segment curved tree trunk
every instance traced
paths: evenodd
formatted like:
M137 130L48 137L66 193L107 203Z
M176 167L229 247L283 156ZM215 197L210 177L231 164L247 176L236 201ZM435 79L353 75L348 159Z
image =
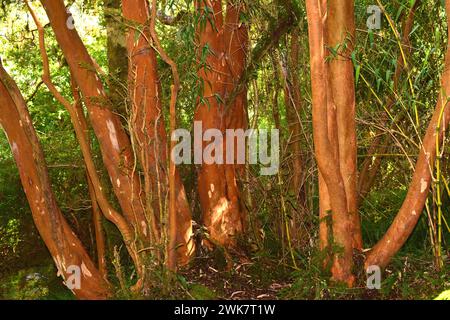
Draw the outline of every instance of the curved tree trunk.
M384 236L372 249L367 256L366 263L366 267L374 265L385 267L404 244L411 234L416 225L423 210L432 179L432 172L435 164L437 145L441 143L450 122L450 112L449 108L450 92L450 29L448 26L447 46L444 70L441 79L441 89L438 98L436 108L423 140L413 176L404 202L392 224ZM446 0L446 5L447 23L450 27L450 0Z
M107 279L106 252L105 241L105 235L103 231L102 217L102 213L95 191L95 186L94 186L88 170L86 170L86 175L89 194L91 200L93 221L95 236L98 268L104 279ZM81 129L84 133L84 138L86 142L86 145L90 147L89 127L85 116L78 89L72 78L71 77L71 83L73 96L76 102L74 109ZM92 155L92 149L89 148L88 152Z
M80 241L73 232L60 211L52 191L43 153L40 145L24 100L16 85L0 64L0 124L5 131L18 167L22 184L32 211L34 221L39 232L55 262L60 275L66 280L74 274L74 266L81 270L80 287L72 290L79 299L106 299L110 294L108 286L101 274L97 269Z
M134 227L141 241L145 243L149 241L151 229L145 215L145 210L140 195L141 189L139 179L134 167L134 160L129 139L118 116L111 111L110 104L100 79L97 74L95 65L92 60L75 29L68 28L67 23L69 16L62 0L40 0L46 11L57 40L67 61L75 80L79 87L86 105L93 129L99 142L103 157L103 161L111 179L112 185L125 217Z

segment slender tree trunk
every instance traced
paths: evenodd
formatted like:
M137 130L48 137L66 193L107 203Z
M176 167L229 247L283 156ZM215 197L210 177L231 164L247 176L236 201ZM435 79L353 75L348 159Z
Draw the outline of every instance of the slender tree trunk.
M93 221L95 236L98 268L104 279L107 279L106 252L105 241L105 236L103 231L102 214L95 192L95 188L87 169L86 172L86 176L89 194L91 200ZM78 89L72 77L71 81L73 96L76 102L74 108L77 115L78 122L84 134L84 138L88 146L90 141L88 124L86 120ZM88 153L92 154L92 149L90 148Z
M413 176L404 202L392 224L384 236L372 249L367 256L366 267L374 265L385 267L404 244L411 234L419 219L425 204L432 179L432 172L435 164L437 147L442 141L444 137L445 131L448 127L450 120L449 102L450 96L450 29L448 29L447 46L444 70L441 79L441 89L438 98L436 108L423 140ZM447 0L445 5L447 17L447 23L450 27L450 0Z
M291 189L296 198L303 207L305 204L305 197L303 185L303 178L304 172L300 141L302 133L300 119L300 114L302 110L302 100L300 90L300 82L298 70L299 66L299 32L298 28L295 28L291 35L290 45L285 78L286 82L285 89L286 112L289 129L289 142L292 160L292 178Z
M17 86L0 64L0 123L7 135L16 162L18 167L21 179L33 216L37 228L52 256L58 269L58 273L66 280L74 274L75 266L81 271L80 287L72 290L79 299L106 299L110 294L109 288L102 275L96 268L80 241L73 232L60 211L52 191L43 153L40 145L24 100Z
M93 220L95 236L97 257L97 263L99 271L105 280L107 278L106 250L105 234L103 230L102 213L96 197L94 188L91 180L88 173L87 175L89 195L91 199Z
M171 140L170 145L169 168L169 197L168 232L169 240L167 248L167 265L170 271L176 271L177 263L177 254L183 256L186 263L195 248L192 236L192 224L191 217L183 185L176 169L176 164L172 154L177 144L171 137L175 132L177 124L176 113L178 94L181 86L177 63L166 53L156 32L156 23L158 15L158 5L157 0L152 0L152 4L150 24L150 32L155 49L163 61L170 66L173 79L170 89L171 89L169 110L170 132ZM165 1L161 4L165 7ZM177 214L180 210L181 214ZM180 250L176 249L180 246Z

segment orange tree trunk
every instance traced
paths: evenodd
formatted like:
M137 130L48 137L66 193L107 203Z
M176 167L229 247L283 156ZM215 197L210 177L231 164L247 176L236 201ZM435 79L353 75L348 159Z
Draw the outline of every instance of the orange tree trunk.
M336 108L330 96L331 88L327 86L328 76L324 41L326 32L323 21L325 16L325 6L316 0L307 0L306 4L308 23L310 54L311 80L313 111L313 129L316 159L318 164L320 174L324 183L321 183L321 194L326 193L329 198L331 209L333 242L340 247L340 252L336 252L333 257L332 274L334 280L345 282L350 286L354 283L352 272L353 245L352 240L352 226L349 219L344 180L340 168L340 159L334 148L338 143L337 131L338 120ZM325 203L321 203L321 211L328 210Z
M246 67L249 43L248 26L240 20L246 9L245 4L241 1L227 1L225 23L224 27L225 39L225 54L227 61L228 73L228 77L225 95L228 98L241 83ZM247 85L244 83L233 99L226 102L229 104L225 106L226 114L226 129L248 129L247 112L248 103L247 98ZM239 164L226 164L225 171L227 180L229 196L234 202L240 202L240 190L238 186L238 180L244 175L245 165ZM241 222L244 230L248 222L244 208L240 207ZM238 159L237 151L237 147L232 152L234 161ZM236 146L238 141L235 138L234 145Z
M217 129L225 135L226 128L243 128L246 124L244 118L244 114L246 107L246 88L239 92L236 98L229 106L225 107L224 102L237 83L243 71L245 63L247 36L247 27L239 22L240 12L243 7L239 2L227 2L226 15L224 19L221 0L197 1L197 13L199 17L199 22L197 26L198 44L198 61L202 66L198 73L203 90L196 109L194 119L202 123L203 132L209 129ZM203 163L200 170L198 180L199 195L203 216L203 222L209 232L211 242L230 247L236 246L236 236L244 231L245 217L240 202L240 195L237 183L237 166L214 163L208 164ZM221 146L227 145L225 137ZM205 11L205 5L210 7ZM202 150L207 145L203 143Z
M444 137L445 131L450 121L449 101L450 97L450 31L448 31L446 57L441 82L441 88L435 111L427 129L425 136L423 140L413 176L404 202L392 224L384 236L372 249L367 256L366 263L366 267L374 265L385 267L407 240L415 227L423 210L432 179L432 172L435 164L437 147L442 141ZM446 0L446 6L447 22L450 26L450 0Z
M144 170L146 196L148 205L152 205L149 211L154 213L152 219L155 231L161 228L156 224L167 209L165 201L168 190L168 173L167 168L168 158L167 141L161 99L161 93L157 68L156 50L152 47L149 23L150 14L147 0L122 0L122 7L124 18L134 24L128 31L127 38L127 47L129 59L129 97L132 111L131 120L138 158ZM184 187L178 172L176 170L176 220L177 238L176 245L179 263L183 264L187 263L194 250L194 246L192 238L192 218Z
M24 100L17 86L0 64L0 123L7 135L19 172L23 187L27 197L37 229L50 252L58 269L58 273L66 280L71 276L76 274L72 268L76 267L80 272L80 287L72 290L79 299L106 299L110 294L108 286L101 274L97 269L81 243L64 218L57 204L51 187L44 156Z
M326 26L327 30L326 35L326 47L336 50L330 58L328 65L329 69L329 84L331 88L331 99L337 110L337 127L338 133L340 169L344 183L347 202L348 212L352 226L353 247L358 250L362 250L362 238L360 222L358 211L357 174L357 149L355 107L355 98L354 75L353 65L351 59L355 38L354 11L354 0L329 0L328 2Z
M318 177L319 187L319 231L320 249L324 251L325 254L324 259L324 266L327 267L331 261L333 248L333 222L331 201L329 191L326 183L319 169ZM332 156L336 159L338 159L339 151L337 127L336 108L331 98L332 96L330 86L325 83L327 94L326 93L327 104L326 108L327 112L327 130L328 140L332 143L331 148ZM328 79L328 71L325 65L324 72L324 79Z
M138 177L134 169L134 160L129 139L118 116L114 114L110 108L110 104L100 79L98 76L93 62L75 29L68 28L67 23L69 16L62 0L42 0L41 2L46 10L50 23L75 80L79 87L88 110L89 117L101 149L104 163L111 179L112 185L125 217L134 227L142 242L148 242L151 231L140 196L141 189Z

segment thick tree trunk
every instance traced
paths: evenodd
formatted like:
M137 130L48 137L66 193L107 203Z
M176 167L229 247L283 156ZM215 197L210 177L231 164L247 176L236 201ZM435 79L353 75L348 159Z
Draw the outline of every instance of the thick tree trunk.
M349 219L344 180L340 170L340 159L332 147L338 145L338 137L333 133L337 131L336 107L329 96L331 91L327 85L327 79L328 75L324 42L325 36L324 20L326 8L317 0L306 0L307 11L310 51L312 97L313 105L313 129L316 158L321 176L326 185L331 206L333 239L334 243L341 247L342 252L334 253L332 272L334 280L345 282L350 286L354 283L352 272L353 247L352 232L352 226ZM327 210L328 208L322 207L321 211ZM326 191L322 187L322 194Z
M231 93L244 69L247 46L247 26L239 22L240 12L243 8L241 4L227 2L225 22L221 0L207 1L210 11L205 11L203 2L197 1L197 9L200 15L200 20L205 22L197 24L197 31L199 42L198 60L201 61L203 48L208 45L210 52L206 59L207 66L201 68L198 74L203 84L203 96L199 101L194 118L202 123L203 133L209 129L217 129L225 135L226 128L242 128L246 126L244 115L246 107L246 88L239 91L234 102L227 109L224 105L227 95ZM237 182L237 167L233 165L209 164L204 163L201 167L198 180L199 193L203 216L203 222L210 234L210 241L228 247L236 246L236 236L243 232L245 223L245 216L240 203L240 194ZM221 146L227 146L225 137ZM204 143L201 150L207 145Z
M320 249L324 251L325 255L323 260L325 268L330 264L333 253L333 221L331 200L327 185L319 169L318 177L319 191L319 218L320 222L319 227L319 231ZM328 140L334 142L331 146L331 150L332 154L335 159L339 159L339 144L337 143L338 139L336 111L336 107L332 100L332 95L331 88L326 81L325 83L327 94L326 93L327 103L326 109L327 111L327 118ZM328 71L325 65L324 74L324 78L328 80ZM320 7L325 9L325 6Z
M441 144L446 130L450 122L450 112L449 108L450 90L450 28L448 31L446 56L444 69L441 80L441 88L434 114L431 120L423 140L413 176L405 199L402 206L392 224L384 236L372 249L367 256L366 267L374 265L385 267L404 244L409 237L417 223L422 212L425 204L432 179L432 174L436 158L437 145ZM446 0L446 5L447 23L450 27L450 0Z
M227 61L228 71L228 76L227 85L225 91L225 97L228 98L234 91L239 86L247 66L247 59L249 44L248 26L240 20L246 9L243 1L227 1L226 8L226 13L224 29L225 37L225 56ZM247 129L248 125L247 106L248 106L247 93L247 85L243 84L231 104L225 107L226 113L226 129ZM237 149L232 150L235 164L229 164L225 165L225 169L228 187L228 195L234 203L241 203L241 193L239 187L239 180L244 177L245 165L235 163L238 158ZM243 232L246 228L248 223L245 209L240 205L241 220L243 227ZM239 139L235 139L233 145L237 145ZM225 138L225 145L228 143Z
M137 154L144 171L145 189L149 211L153 212L152 222L156 235L160 232L158 223L164 212L168 207L166 201L166 196L168 192L168 155L164 116L163 115L160 86L157 68L156 52L152 43L152 37L149 23L150 15L148 4L146 0L122 0L123 17L139 27L128 28L127 39L127 45L129 60L129 97L131 104L131 123ZM176 196L176 223L177 237L175 247L177 248L179 264L185 264L189 261L189 257L194 253L194 242L192 238L192 218L184 187L177 170L175 174Z
M58 269L59 274L70 283L69 277L75 274L76 267L80 272L80 287L72 290L79 299L106 299L110 294L108 286L101 274L97 269L81 243L73 232L63 216L56 202L50 183L43 153L40 145L24 100L20 93L19 89L0 64L0 123L7 135L16 162L18 167L21 179L33 216L37 228L52 256Z
M350 57L353 50L355 38L354 11L354 0L329 0L328 3L326 25L327 30L326 35L326 46L329 48L335 48L336 52L331 56L328 64L329 70L329 84L331 88L331 98L337 110L337 122L339 149L339 160L341 173L344 183L349 217L352 227L353 248L357 250L362 250L362 238L360 220L358 212L357 173L357 150L356 127L355 100L354 74L353 65Z
M83 96L84 102L87 107L92 126L100 145L105 166L110 176L113 188L127 221L132 224L143 242L149 242L151 229L145 215L145 211L140 194L141 190L138 176L135 171L134 160L129 139L121 124L119 117L113 113L110 107L110 102L107 98L104 88L98 76L93 62L75 29L68 28L67 23L69 16L62 0L41 0L55 34L57 41L60 46Z

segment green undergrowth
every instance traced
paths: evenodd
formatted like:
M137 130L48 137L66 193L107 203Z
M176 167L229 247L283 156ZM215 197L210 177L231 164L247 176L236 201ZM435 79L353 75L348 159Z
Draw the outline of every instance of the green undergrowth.
M13 274L0 279L0 299L13 300L71 300L75 298L73 294L62 284L62 278L56 276L57 272L52 262L50 260L46 266L29 268L20 270Z

